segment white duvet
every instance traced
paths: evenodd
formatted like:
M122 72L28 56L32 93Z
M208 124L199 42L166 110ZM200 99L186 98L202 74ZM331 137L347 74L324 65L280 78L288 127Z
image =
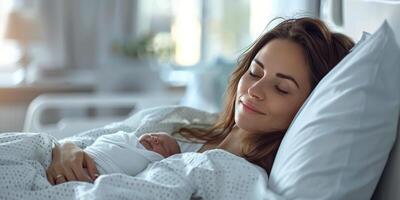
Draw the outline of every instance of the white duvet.
M51 161L51 150L54 140L46 134L24 133L6 133L0 135L0 199L55 199L59 200L68 199L164 199L183 200L198 197L204 199L226 200L245 199L279 199L281 198L267 189L267 176L263 170L241 158L222 150L212 150L201 153L184 153L175 155L161 161L152 163L141 173L134 177L122 174L101 175L94 183L76 182L70 182L54 186L49 184L46 177L45 170Z

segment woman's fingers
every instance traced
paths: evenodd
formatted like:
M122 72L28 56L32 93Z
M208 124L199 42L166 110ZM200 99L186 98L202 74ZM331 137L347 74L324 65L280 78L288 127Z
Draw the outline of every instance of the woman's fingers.
M55 183L58 184L64 183L67 182L67 181L63 175L61 174L57 175L54 179Z
M55 185L56 184L54 178L49 172L48 170L46 173L47 174L47 178L51 185Z
M58 162L54 163L48 168L47 173L47 178L51 184L59 184L67 181L71 181L76 180L76 178L74 174L71 170L72 169L67 170L69 169L64 167Z
M53 149L52 156L53 160L47 171L48 180L52 184L59 184L70 181L84 181L91 182L96 178L98 173L94 161L84 151L72 143L65 143L59 146L55 146ZM86 167L88 168L87 173L84 168Z
M99 175L99 174L96 167L95 163L91 157L86 153L84 153L84 164L86 167L88 171L88 173L92 180L95 180Z
M62 173L67 181L74 181L78 180L74 173L72 167L74 166L67 166L69 167L64 167L64 172Z
M92 182L92 179L87 175L82 167L80 167L74 166L72 169L78 181Z
M47 171L47 178L49 182L53 185L59 184L67 181L64 175L63 169L59 167L57 167L57 164L52 164Z
M57 145L53 147L52 152L52 161L50 165L46 171L48 181L53 185L57 184L56 183L55 178L57 175L56 171L60 171L60 169L55 169L58 168L57 165L57 164L60 160L61 155L59 146Z

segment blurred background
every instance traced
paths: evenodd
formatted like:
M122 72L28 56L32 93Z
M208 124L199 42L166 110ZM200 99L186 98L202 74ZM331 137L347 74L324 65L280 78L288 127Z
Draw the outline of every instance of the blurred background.
M235 66L238 56L262 33L274 24L267 26L274 17L295 17L304 16L319 17L325 6L340 6L340 1L300 0L120 0L116 1L102 0L0 0L0 132L22 131L74 133L111 122L120 120L140 109L162 105L176 104L185 105L213 112L220 110L229 74Z

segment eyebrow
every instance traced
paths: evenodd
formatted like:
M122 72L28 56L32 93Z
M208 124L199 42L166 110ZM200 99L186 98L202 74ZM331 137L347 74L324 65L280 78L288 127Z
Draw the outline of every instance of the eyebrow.
M294 78L288 75L287 75L280 73L276 73L276 75L277 77L286 79L290 80L296 84L294 85L298 86L296 87L299 88L299 85Z
M259 65L263 68L264 68L264 66L260 61L255 58L253 60Z
M297 81L291 76L280 73L276 73L276 76L280 78L291 80L293 82L294 82L298 89L299 87L299 85ZM258 60L256 58L252 59L260 66L264 69L265 68L263 64Z

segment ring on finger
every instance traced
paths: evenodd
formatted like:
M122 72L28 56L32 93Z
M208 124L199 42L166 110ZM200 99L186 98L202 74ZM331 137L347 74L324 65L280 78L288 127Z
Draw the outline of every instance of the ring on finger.
M57 174L55 178L56 180L60 178L64 178L64 175L60 174L58 174L58 176Z

